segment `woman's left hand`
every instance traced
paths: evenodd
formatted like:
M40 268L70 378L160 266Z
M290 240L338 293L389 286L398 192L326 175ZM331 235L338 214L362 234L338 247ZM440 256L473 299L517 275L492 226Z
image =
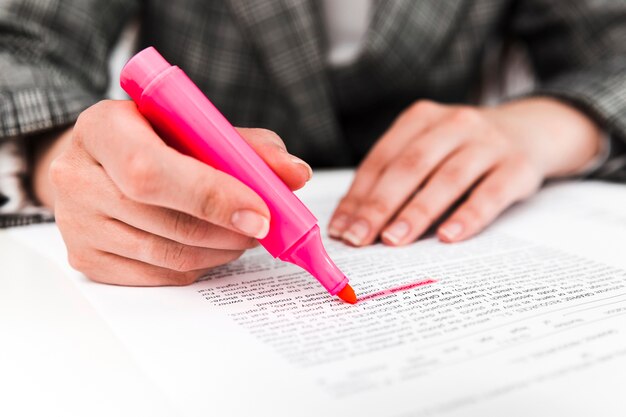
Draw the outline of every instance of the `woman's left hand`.
M329 234L357 246L371 244L380 236L383 242L390 245L403 245L414 241L436 222L458 201L463 201L437 229L437 234L444 242L455 242L473 236L494 220L507 207L534 194L546 178L571 175L581 172L599 151L601 136L598 126L587 116L570 105L550 98L532 98L489 108L442 105L425 101L418 102L402 113L372 149L358 169L350 189L337 208L330 223Z

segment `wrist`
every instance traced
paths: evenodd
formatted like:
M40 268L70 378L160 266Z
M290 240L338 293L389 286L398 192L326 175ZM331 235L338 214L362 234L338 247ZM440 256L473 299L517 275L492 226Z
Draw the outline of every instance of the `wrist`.
M54 190L48 178L48 174L51 163L68 147L72 137L72 128L68 128L60 132L55 132L41 137L34 143L33 164L31 189L36 200L41 204L52 209L54 208Z
M489 115L499 128L534 162L545 178L550 178L576 175L583 172L601 151L603 132L594 120L581 111L569 104L550 98L532 98L513 102L506 103L488 110Z

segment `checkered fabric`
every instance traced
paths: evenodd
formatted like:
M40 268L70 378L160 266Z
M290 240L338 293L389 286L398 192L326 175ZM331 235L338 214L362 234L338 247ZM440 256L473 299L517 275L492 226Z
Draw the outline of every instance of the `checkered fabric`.
M317 0L1 0L0 5L0 145L5 149L0 174L14 179L0 179L0 217L0 225L15 224L15 217L28 205L12 201L28 194L14 182L27 183L28 169L24 157L29 153L24 138L72 124L82 110L102 98L108 84L107 62L111 49L127 21L136 17L141 23L139 48L152 44L171 62L181 66L235 125L269 128L279 133L291 151L317 166L355 165L401 109L413 101L426 98L447 103L471 103L481 76L481 63L490 44L509 39L526 46L538 79L532 94L558 97L582 108L612 134L611 156L595 176L626 180L625 142L626 138L626 0L588 0L566 1L542 0L374 0L371 20L359 58L347 66L333 69L326 63L327 41Z

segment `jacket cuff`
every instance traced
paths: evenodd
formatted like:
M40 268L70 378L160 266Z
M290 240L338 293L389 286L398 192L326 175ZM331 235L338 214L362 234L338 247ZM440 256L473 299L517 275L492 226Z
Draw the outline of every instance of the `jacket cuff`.
M624 70L626 70L626 62L621 66L613 65L619 68L612 68L608 63L606 69L597 73L579 72L558 77L543 85L539 85L530 92L529 96L550 96L571 103L586 113L600 124L601 128L607 132L615 139L626 140L626 84L624 80Z
M603 166L604 166L609 159L611 152L611 141L612 139L609 134L605 131L602 136L598 151L594 157L581 171L579 175L583 177L587 177L592 175L596 172Z
M27 187L29 172L26 144L24 137L74 123L80 113L100 99L98 96L88 93L79 87L70 87L59 84L58 86L35 87L20 89L13 91L0 91L0 228L53 221L53 214L48 210L37 205L33 200Z
M73 123L82 111L99 100L99 97L90 94L79 88L70 88L63 86L58 88L32 88L13 91L0 91L0 139L13 138L19 136L25 136Z
M589 177L617 181L622 181L626 179L626 84L624 80L624 70L626 66L626 60L618 60L606 64L602 68L595 71L583 71L567 74L556 78L542 85L537 86L526 96L546 96L553 97L572 104L596 121L606 134L602 150L592 166L587 167L583 175Z

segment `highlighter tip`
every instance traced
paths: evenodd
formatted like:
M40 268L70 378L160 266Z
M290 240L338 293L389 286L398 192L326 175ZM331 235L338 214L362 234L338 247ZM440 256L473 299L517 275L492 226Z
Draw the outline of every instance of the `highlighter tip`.
M357 298L355 293L352 287L348 284L346 284L346 285L342 290L337 293L337 296L344 301L351 304L356 304L357 302Z

